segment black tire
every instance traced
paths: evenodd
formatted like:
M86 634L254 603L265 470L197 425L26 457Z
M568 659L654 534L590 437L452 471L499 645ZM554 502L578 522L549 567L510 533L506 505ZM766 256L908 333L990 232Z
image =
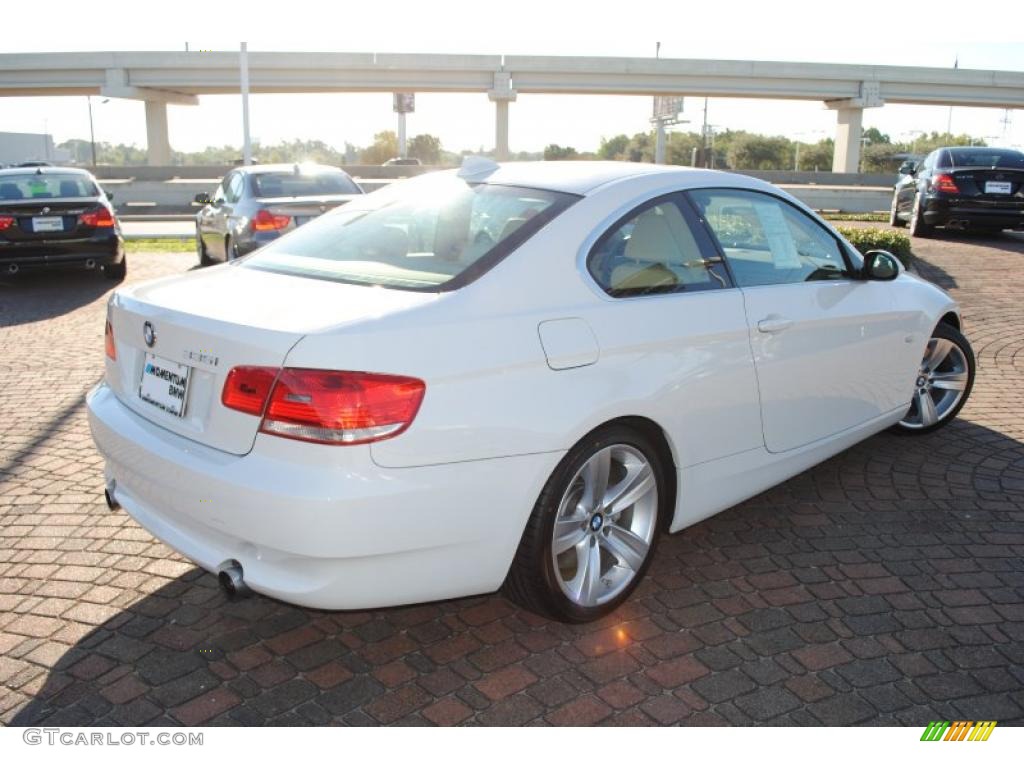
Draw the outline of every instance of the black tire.
M889 219L889 224L890 226L902 228L907 226L906 222L902 221L899 217L897 207L898 200L897 196L894 192L893 201L891 207Z
M966 366L967 379L962 396L950 410L942 415L935 423L928 426L908 426L903 422L898 423L891 428L892 433L906 436L927 434L935 431L943 427L954 419L969 399L972 390L976 372L976 360L970 343L958 329L946 323L939 323L932 334L932 339L943 339L951 342L959 348L963 355ZM904 419L910 419L916 409L913 404Z
M209 255L199 229L197 226L196 233L196 246L199 263L202 266L210 266L213 262Z
M925 222L921 208L922 202L920 193L915 198L915 200L909 222L909 234L913 237L928 237L933 233L933 228Z
M229 262L240 258L236 242L231 236L228 236L225 241L225 260Z
M119 282L123 281L126 277L127 267L127 259L125 255L120 262L103 266L103 275L108 280Z
M671 513L668 486L660 453L647 437L633 428L623 425L611 425L594 431L578 443L560 462L544 487L529 518L503 589L506 596L528 610L565 622L580 623L596 620L612 612L626 600L643 578L653 558L659 534L665 521ZM552 538L559 505L570 484L586 462L600 450L615 445L625 445L640 452L652 468L657 490L656 518L653 523L653 534L645 559L625 588L607 602L594 606L584 606L570 600L559 585L552 556Z

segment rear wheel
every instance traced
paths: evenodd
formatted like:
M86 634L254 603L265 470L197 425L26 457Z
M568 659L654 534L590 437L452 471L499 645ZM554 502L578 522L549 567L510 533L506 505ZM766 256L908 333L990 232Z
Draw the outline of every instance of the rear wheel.
M200 266L208 266L213 263L209 255L200 231L197 226L196 233L196 248Z
M893 429L900 434L922 434L936 430L951 421L965 404L972 390L975 374L975 358L969 342L956 328L941 322L933 332L915 379L911 405L906 415Z
M644 435L626 426L612 426L593 433L571 450L559 464L543 489L526 527L504 588L509 597L530 610L570 622L589 622L608 614L625 601L649 567L668 499L664 470L658 451Z
M921 195L919 193L915 198L909 225L909 231L911 236L918 237L928 237L932 232L932 227L925 222L923 216Z
M897 209L898 198L896 194L894 194L891 206L889 220L890 226L899 227L905 227L906 223L901 220L898 215L898 207Z
M119 282L124 280L126 276L127 266L127 259L125 255L119 263L103 265L103 271L104 277L109 280Z
M229 236L225 241L225 257L226 261L231 261L240 257L236 244L233 238Z

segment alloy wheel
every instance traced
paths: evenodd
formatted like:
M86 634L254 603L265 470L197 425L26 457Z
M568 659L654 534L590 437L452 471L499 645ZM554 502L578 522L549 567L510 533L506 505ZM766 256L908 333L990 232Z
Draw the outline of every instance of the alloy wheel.
M635 446L615 444L598 450L584 462L567 487L559 504L553 527L551 553L557 582L565 596L578 606L593 607L612 601L634 581L648 557L656 531L658 503L658 485L651 462Z
M929 342L915 380L914 393L909 411L899 424L908 429L925 429L942 421L955 410L963 398L971 377L965 352L952 340L934 336Z

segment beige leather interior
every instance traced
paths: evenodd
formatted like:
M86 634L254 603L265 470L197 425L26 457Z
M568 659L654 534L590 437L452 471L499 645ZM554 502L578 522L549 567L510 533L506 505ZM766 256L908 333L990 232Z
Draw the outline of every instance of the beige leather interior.
M703 264L698 246L684 219L673 204L652 207L637 218L625 249L626 263L617 265L612 271L610 281L612 290L656 289L675 286L709 282L711 278Z

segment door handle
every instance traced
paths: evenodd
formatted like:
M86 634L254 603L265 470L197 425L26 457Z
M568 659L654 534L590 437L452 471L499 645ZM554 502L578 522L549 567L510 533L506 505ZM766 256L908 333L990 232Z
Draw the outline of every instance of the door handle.
M774 315L763 319L757 323L758 330L762 333L775 333L783 331L789 328L794 323L790 319Z

